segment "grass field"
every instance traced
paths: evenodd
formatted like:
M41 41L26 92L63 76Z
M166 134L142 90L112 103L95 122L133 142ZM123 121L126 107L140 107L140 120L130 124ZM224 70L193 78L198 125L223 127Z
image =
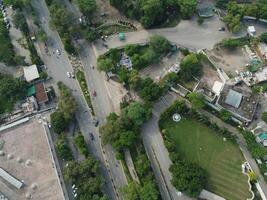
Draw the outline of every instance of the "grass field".
M187 159L198 164L208 172L208 183L207 190L215 193L218 195L223 197L228 200L244 200L251 196L248 188L247 177L241 173L241 164L243 163L244 159L237 145L235 145L227 141L223 141L222 137L217 135L210 129L206 126L195 120L188 119L184 119L179 122L168 121L164 125L170 138L176 141L178 152Z

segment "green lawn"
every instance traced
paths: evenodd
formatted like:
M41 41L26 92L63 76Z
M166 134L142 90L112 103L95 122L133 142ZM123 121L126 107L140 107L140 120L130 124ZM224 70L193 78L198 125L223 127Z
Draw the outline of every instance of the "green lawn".
M243 163L244 159L237 145L235 145L227 141L223 141L222 137L217 135L210 129L206 126L195 120L188 119L184 119L179 122L168 121L163 125L168 131L169 137L175 141L177 145L177 151L187 159L198 164L208 172L208 183L207 190L211 191L223 197L228 200L244 200L251 196L248 188L247 177L241 173L241 164Z

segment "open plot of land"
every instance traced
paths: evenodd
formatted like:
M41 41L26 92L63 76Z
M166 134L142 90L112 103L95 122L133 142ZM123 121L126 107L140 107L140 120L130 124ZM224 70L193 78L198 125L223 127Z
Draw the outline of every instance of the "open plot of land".
M41 124L38 123L37 119L30 120L31 121L0 133L0 143L5 142L2 150L5 154L4 156L0 156L0 167L19 180L23 180L25 185L20 189L16 189L0 178L0 184L1 192L11 200L26 200L27 195L31 196L35 200L62 200L64 199L61 188L57 179L57 175L53 166L48 144L46 138L45 132Z
M214 49L211 51L209 51L207 52L211 60L215 63L216 63L217 67L221 68L228 74L237 75L236 73L236 69L239 72L245 71L247 70L246 66L249 62L250 61L248 56L242 48L237 48L239 49L231 51L221 48L219 49Z
M215 134L211 129L197 121L189 119L183 119L179 122L168 121L164 125L171 137L177 144L177 151L190 161L197 163L208 172L208 183L207 190L208 190L228 200L243 200L249 198L250 194L246 176L241 171L241 164L245 161L238 147L227 141L223 141L223 138Z

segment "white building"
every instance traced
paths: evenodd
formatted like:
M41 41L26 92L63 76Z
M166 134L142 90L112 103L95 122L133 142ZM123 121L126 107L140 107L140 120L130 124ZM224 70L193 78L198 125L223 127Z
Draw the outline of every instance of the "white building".
M30 65L32 66L24 67L23 66L24 76L27 82L30 82L40 77L39 74L38 70L36 65Z

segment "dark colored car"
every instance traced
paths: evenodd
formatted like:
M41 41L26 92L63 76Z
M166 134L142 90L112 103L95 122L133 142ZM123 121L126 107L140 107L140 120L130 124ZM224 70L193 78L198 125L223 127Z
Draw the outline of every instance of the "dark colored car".
M96 120L95 122L95 126L96 128L99 124L99 120Z

